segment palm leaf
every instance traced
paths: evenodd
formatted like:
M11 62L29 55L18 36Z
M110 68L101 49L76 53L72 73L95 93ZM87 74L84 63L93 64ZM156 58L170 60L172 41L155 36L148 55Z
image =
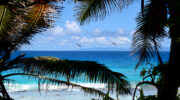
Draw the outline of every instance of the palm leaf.
M87 23L90 22L91 20L95 20L95 21L99 19L102 19L112 11L117 9L121 11L122 9L123 8L128 6L133 0L77 0L80 2L77 2L76 10L77 14L76 13L77 19L81 22L79 23L84 24L86 21Z
M10 10L8 5L6 4L4 5L0 5L0 35L3 39L4 34L5 36L4 31L8 31L9 27L6 26L9 26L4 23L7 23L8 21L12 21L10 20L8 20L14 16L9 16L12 15L13 15ZM7 28L7 29L6 30L6 28Z
M24 74L26 73L14 73L10 74L2 76L3 79L4 77L4 81L13 81L9 79L6 79L7 77L20 75L23 76L28 76L30 80L30 78L38 79L39 80L39 84L38 87L40 91L40 89L42 84L48 84L46 85L52 84L57 85L65 85L73 87L71 88L77 87L75 88L79 88L86 93L92 94L93 95L97 95L101 97L105 97L106 95L106 94L99 90L97 90L93 88L86 87L76 84L69 82L56 79L55 79L48 77L37 75L28 73ZM114 100L115 99L110 98L110 100ZM49 86L45 87L47 88Z
M136 69L141 63L145 62L149 62L151 58L152 58L156 55L153 54L157 53L159 59L161 58L159 54L158 49L160 48L160 44L159 44L163 37L167 36L167 35L165 27L167 18L167 9L166 2L162 2L162 0L151 0L145 7L143 13L141 12L137 18L138 25L137 26L137 30L134 34L132 45L133 50L133 54L135 51L139 56L139 61L137 65L136 64ZM160 12L162 13L159 13Z
M29 44L30 39L36 34L44 31L51 27L53 27L52 24L54 20L55 17L51 16L55 13L58 13L62 7L56 8L56 6L53 6L47 3L37 3L39 4L35 4L31 6L25 10L23 10L24 12L22 13L28 13L25 15L23 15L24 21L26 23L24 27L24 28L21 29L21 32L18 33L18 37L16 37L16 41L15 39L12 49L13 50L15 48L19 48L20 45L25 44Z
M101 64L97 64L96 62L88 61L79 61L61 60L60 59L53 57L34 57L32 58L26 58L19 60L18 64L13 66L18 66L19 71L21 71L25 73L37 74L38 75L47 76L47 75L58 79L62 76L67 78L67 82L69 80L75 79L81 76L83 78L91 82L96 82L107 83L109 88L113 91L115 87L115 91L119 94L126 94L130 93L129 89L129 85L128 81L125 80L126 77L122 74L120 73L114 72L110 70L103 65Z
M4 60L7 59L9 59L9 55L8 50L9 52L9 47L13 46L11 45L13 44L9 41L12 41L13 37L14 39L13 34L14 32L18 32L18 26L20 26L19 22L21 21L17 18L17 17L14 11L14 10L11 5L7 4L3 4L5 5L0 5L0 44L1 46L0 51L0 55ZM7 52L3 54L2 52ZM6 55L6 58L5 57Z
M32 0L19 0L17 1L9 1L5 4L4 5L0 5L0 20L2 20L0 23L0 33L2 33L0 37L0 41L2 49L6 48L11 49L8 51L11 51L17 49L22 45L24 44L28 44L31 39L35 34L45 31L47 28L52 27L52 24L54 20L56 14L57 14L61 11L62 7L61 6L57 7L55 4L51 4L57 0L50 0L46 1L42 0L35 0L35 4L34 2L29 2ZM2 35L3 33L3 37Z
M141 0L141 11L143 15L144 12L144 0Z
M13 15L8 6L9 5L4 4L6 5L0 5L0 35L1 37L7 34L4 34L4 31L8 31L9 28L8 25L6 27L5 23L8 23L6 22L11 20L8 20L14 16L11 16L12 15ZM10 16L9 15L10 13Z

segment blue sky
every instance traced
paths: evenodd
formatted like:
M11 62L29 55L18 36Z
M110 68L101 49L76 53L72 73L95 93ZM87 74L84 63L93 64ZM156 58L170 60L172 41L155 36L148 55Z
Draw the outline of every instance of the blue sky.
M119 10L113 12L108 16L106 16L104 20L100 20L95 22L93 20L91 23L80 26L78 21L76 19L73 4L63 4L64 8L62 13L61 14L56 20L55 27L37 35L32 38L31 43L30 45L26 45L22 46L21 50L29 50L56 51L60 51L87 50L104 50L102 51L111 50L116 50L121 51L126 50L130 50L131 44L131 40L136 27L136 23L135 19L140 10L140 2L135 2L127 8L120 12ZM161 44L162 44L162 49L168 50L170 41L169 39L164 39ZM112 42L116 43L116 45L113 45ZM77 44L81 45L81 47L77 46Z

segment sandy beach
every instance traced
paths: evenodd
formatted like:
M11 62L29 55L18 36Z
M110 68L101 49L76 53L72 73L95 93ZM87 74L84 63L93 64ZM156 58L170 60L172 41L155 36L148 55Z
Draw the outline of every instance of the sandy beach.
M55 90L57 91L50 91L46 93L45 91L41 91L41 93L40 93L37 91L31 91L15 92L11 92L10 94L13 99L18 100L90 100L94 99L98 100L102 100L102 98L97 96L88 94L81 91L59 91ZM119 96L119 99L122 100L122 99L125 100L131 100L131 96ZM115 98L115 94L113 94L113 96L112 95L111 93L112 98L113 97Z
M102 100L102 98L98 96L85 93L79 89L77 88L65 88L67 89L55 90L48 90L50 91L43 90L40 92L36 90L22 91L10 92L10 95L13 99L18 100L91 100L93 99L98 100ZM146 95L151 95L156 94L156 91L153 89L144 89L145 96ZM126 96L119 95L119 100L132 100L132 95L124 95ZM110 93L110 96L115 99L116 99L116 94L114 93ZM139 92L137 92L137 97L139 94ZM106 92L106 90L102 90L105 92Z

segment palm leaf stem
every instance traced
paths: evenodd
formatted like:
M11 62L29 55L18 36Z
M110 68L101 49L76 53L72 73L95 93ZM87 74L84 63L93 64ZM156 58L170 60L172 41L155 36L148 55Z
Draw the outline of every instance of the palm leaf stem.
M144 0L141 0L141 8L142 16L144 16Z
M87 8L82 15L83 16L79 18L77 19L84 19L82 17L83 17L84 17L86 13L88 13L91 8L92 4L93 6L94 0L91 0L91 1ZM84 22L79 23L82 25Z
M163 62L158 49L157 46L157 44L154 38L153 40L155 48L158 58L160 64L163 65Z
M81 88L84 92L92 94L97 94L102 97L105 97L106 95L106 94L99 90L97 90L93 88L85 87L80 85L65 81L63 81L56 79L43 76L33 74L27 73L28 74L22 73L14 73L10 74L2 76L3 80L4 79L11 76L19 75L32 76L38 78L39 78L38 86L40 91L40 83L41 79L43 79L47 81L49 81L53 83L57 83L59 86L59 84L63 84L69 86ZM112 98L110 98L110 100L115 100Z
M4 5L4 7L0 21L0 29L2 26L3 18L4 18L6 11L7 5Z

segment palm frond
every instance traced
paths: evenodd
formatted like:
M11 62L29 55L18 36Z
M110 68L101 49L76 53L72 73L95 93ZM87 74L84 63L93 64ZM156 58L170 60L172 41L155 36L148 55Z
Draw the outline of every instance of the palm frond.
M59 13L61 8L63 7L56 8L56 6L49 5L48 3L41 3L33 5L28 8L26 8L26 11L24 10L25 13L28 13L22 17L25 18L24 21L26 23L24 27L25 28L22 28L21 32L18 33L18 36L14 42L12 49L17 48L23 44L29 44L30 39L36 34L44 31L51 27L53 27L52 24L54 20L55 16L54 17L55 13Z
M138 25L137 26L137 30L134 34L133 40L132 44L133 52L136 52L139 56L139 61L137 65L136 64L136 68L143 62L147 62L151 59L149 58L153 58L155 53L158 53L159 55L158 49L160 48L160 44L159 44L163 37L167 36L167 35L165 27L167 18L167 9L166 2L161 0L151 0L145 7L143 13L141 12L137 18ZM158 58L160 58L159 56Z
M0 44L2 49L4 50L4 48L6 48L11 49L8 51L11 51L17 49L22 45L24 44L28 44L31 38L36 34L44 31L51 27L52 27L52 23L54 22L54 19L59 12L61 12L62 7L61 6L57 7L56 4L51 4L57 0L33 0L37 3L32 2L32 0L25 0L11 1L11 0L6 3L7 4L1 5L0 6L0 20L2 20L0 23L0 33L3 33L3 36L0 36Z
M8 5L1 5L0 8L0 34L2 38L3 34L4 36L3 31L7 30L5 29L10 27L6 27L5 24L7 20L9 21L8 17L12 17L7 15L9 14L7 13L11 13L10 12L8 8Z
M144 0L141 0L141 11L143 15L144 12Z
M12 79L4 79L3 82L6 83L11 84L9 83L14 83L16 81Z
M39 80L38 84L39 83L38 87L40 91L40 89L42 84L47 84L47 85L51 84L58 85L62 85L71 86L72 88L77 87L75 88L79 88L86 93L92 94L93 95L97 95L101 97L105 97L106 95L106 94L99 90L97 90L93 88L86 87L73 83L69 82L56 79L48 77L37 75L28 73L24 74L26 73L14 73L6 75L3 76L4 80L8 80L4 78L6 78L10 76L14 76L18 75L27 76L30 78L34 78ZM110 98L110 100L115 100L112 98Z
M3 67L1 64L0 71L1 72L9 70L19 68L16 66L14 66L21 58L25 56L25 54L22 54L13 59L3 64L5 65Z
M106 83L110 88L113 91L115 87L116 92L120 94L126 94L130 93L129 89L129 85L128 81L125 80L126 77L122 74L120 73L114 72L110 70L103 65L101 64L97 64L96 62L88 61L79 61L61 60L60 59L53 57L34 57L32 58L26 58L19 60L17 66L19 66L19 70L25 72L23 73L39 74L37 75L47 76L47 75L55 78L59 78L62 76L66 77L68 81L69 80L75 79L81 76L83 78L91 82L97 82Z
M76 15L78 20L80 21L80 24L84 24L86 21L87 23L90 22L91 20L95 20L95 21L99 19L102 19L112 11L115 10L119 9L117 10L121 11L122 9L122 8L126 7L134 0L77 0L77 4L75 12L76 10L77 14Z
M7 4L3 4L5 5L0 5L0 44L1 46L0 51L0 55L2 59L3 57L4 61L7 59L9 59L10 54L9 51L9 47L13 46L12 45L12 43L11 42L14 37L11 37L12 35L15 31L18 32L17 28L18 30L18 28L21 24L18 23L21 22L17 17L14 11L16 9L13 9L11 5ZM2 60L1 62L3 62Z
M9 38L5 38L9 36L11 31L9 30L12 30L14 27L15 29L15 27L12 22L15 22L11 19L14 19L15 15L15 13L13 13L13 12L9 5L5 4L6 5L0 5L0 38L1 42L0 40L1 45L1 49L3 49L3 45L4 46L6 45L4 44L6 39L7 39ZM5 44L8 45L8 43ZM15 24L16 26L16 23Z

